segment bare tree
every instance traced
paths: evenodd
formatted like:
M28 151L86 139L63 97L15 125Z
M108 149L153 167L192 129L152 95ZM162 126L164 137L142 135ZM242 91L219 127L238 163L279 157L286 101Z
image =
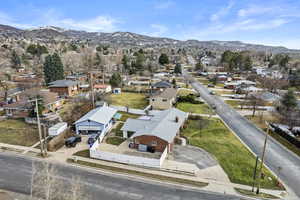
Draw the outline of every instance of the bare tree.
M39 199L48 200L82 200L89 199L85 195L83 186L79 178L74 176L71 181L63 180L59 175L54 165L50 165L49 163L45 162L33 162L32 166L31 187L31 199L34 197Z

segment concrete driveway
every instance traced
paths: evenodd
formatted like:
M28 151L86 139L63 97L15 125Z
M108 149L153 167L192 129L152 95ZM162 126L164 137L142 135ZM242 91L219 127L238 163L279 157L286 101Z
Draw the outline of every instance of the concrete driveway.
M194 164L200 169L204 169L210 167L218 165L218 163L213 156L204 150L203 149L191 146L190 145L184 146L175 145L173 149L173 156L175 161L184 162Z

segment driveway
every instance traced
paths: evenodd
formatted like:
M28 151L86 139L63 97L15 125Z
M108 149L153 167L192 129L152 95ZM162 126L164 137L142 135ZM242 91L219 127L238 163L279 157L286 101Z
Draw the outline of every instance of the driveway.
M194 164L200 169L204 169L210 167L218 165L218 163L215 159L214 157L204 150L203 149L191 146L190 145L184 146L175 145L173 149L173 152L174 160L180 162L184 162Z

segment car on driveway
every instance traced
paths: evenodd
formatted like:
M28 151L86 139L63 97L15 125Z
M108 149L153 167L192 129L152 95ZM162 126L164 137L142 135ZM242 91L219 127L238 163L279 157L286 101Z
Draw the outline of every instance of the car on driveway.
M97 139L99 135L100 134L94 134L90 135L90 137L88 139L87 143L90 145L92 145Z
M213 88L216 86L213 84L208 84L208 87Z
M72 147L76 147L77 143L81 142L81 136L79 135L74 136L70 137L65 140L65 146L69 148Z
M213 95L217 94L213 91L208 92L211 94L209 95Z

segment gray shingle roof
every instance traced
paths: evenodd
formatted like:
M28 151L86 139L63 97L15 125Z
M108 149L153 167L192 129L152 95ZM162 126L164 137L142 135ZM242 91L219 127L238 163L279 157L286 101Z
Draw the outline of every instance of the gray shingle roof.
M127 119L124 125L121 129L123 131L130 131L135 132L132 136L132 138L139 136L145 135L149 135L158 137L170 143L174 140L176 134L179 130L188 116L188 114L179 110L175 108L170 109L155 113L150 119L130 119L132 118ZM178 117L178 122L175 121L176 117Z
M117 112L117 110L113 108L107 106L103 106L92 110L85 115L74 123L76 124L85 121L89 120L92 121L103 124L107 124L113 117Z
M153 97L159 97L169 99L175 98L177 93L177 90L173 88L168 88L164 90L165 91L159 92L154 94Z
M74 86L78 84L76 81L68 80L57 80L49 83L49 87L69 87Z
M161 81L156 83L152 86L155 88L171 88L172 86L172 84L166 81Z

